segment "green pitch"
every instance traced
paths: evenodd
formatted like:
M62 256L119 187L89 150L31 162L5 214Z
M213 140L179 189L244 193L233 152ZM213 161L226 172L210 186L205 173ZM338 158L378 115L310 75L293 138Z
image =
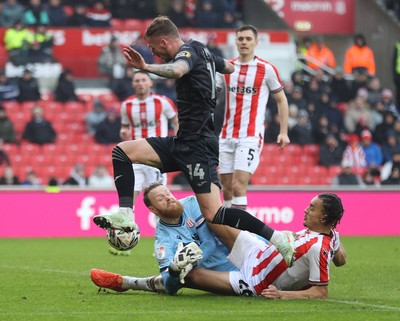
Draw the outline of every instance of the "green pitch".
M271 301L260 298L236 297L225 297L194 290L184 289L174 296L143 292L130 291L122 293L97 292L97 287L90 281L89 270L94 267L129 275L146 276L158 273L155 259L152 255L153 239L142 239L130 257L113 257L107 253L108 246L105 239L0 239L0 320L129 320L140 321L155 320L159 321L176 320L194 321L199 320L215 321L251 320L302 320L313 321L344 320L353 321L400 320L400 237L374 238L341 238L348 255L348 263L342 268L331 267L330 299L323 301L316 300L304 301Z

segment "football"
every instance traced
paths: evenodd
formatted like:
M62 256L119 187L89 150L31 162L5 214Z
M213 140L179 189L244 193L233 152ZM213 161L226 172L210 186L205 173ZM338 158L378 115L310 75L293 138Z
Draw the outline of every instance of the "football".
M140 239L140 233L139 229L137 229L131 232L126 232L122 230L113 229L109 229L107 232L107 236L108 242L114 249L121 251L126 251L130 250L135 247L138 243Z

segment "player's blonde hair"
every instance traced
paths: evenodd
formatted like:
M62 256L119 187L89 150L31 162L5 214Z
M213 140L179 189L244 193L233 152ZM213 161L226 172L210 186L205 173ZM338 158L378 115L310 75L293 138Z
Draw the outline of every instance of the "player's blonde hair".
M166 16L157 16L152 22L147 29L144 36L146 40L146 38L162 36L170 36L179 38L180 37L178 29L174 23Z

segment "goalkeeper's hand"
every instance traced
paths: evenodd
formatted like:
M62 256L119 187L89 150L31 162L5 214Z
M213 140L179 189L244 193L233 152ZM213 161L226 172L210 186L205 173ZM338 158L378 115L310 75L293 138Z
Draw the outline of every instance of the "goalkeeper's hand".
M185 280L184 279L187 275L194 267L195 265L191 263L188 264L188 265L181 270L179 276L180 282L181 284L185 284Z
M180 275L180 272L190 264L193 264L202 259L202 251L198 245L194 241L184 246L182 242L180 242L174 256L173 260L169 266L169 270L176 276ZM189 269L185 275L190 271Z

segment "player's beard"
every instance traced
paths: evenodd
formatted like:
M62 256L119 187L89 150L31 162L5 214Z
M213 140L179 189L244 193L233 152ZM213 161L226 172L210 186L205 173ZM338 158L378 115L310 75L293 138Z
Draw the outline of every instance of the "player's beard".
M184 210L183 205L178 201L176 201L176 202L167 207L167 209L163 210L163 214L162 216L169 219L174 219L179 218L182 214Z

